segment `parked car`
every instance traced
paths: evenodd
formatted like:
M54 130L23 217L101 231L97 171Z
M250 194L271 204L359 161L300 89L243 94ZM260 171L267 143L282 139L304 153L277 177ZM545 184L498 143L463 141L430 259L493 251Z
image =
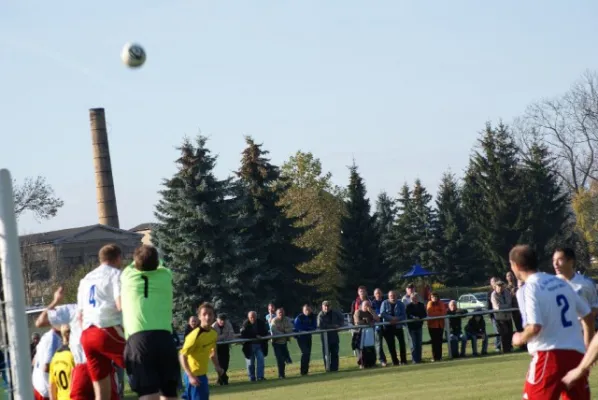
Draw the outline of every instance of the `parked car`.
M484 292L476 292L478 293L473 293L461 295L458 300L457 303L458 308L469 310L476 309L476 308L487 309L488 303L488 294Z

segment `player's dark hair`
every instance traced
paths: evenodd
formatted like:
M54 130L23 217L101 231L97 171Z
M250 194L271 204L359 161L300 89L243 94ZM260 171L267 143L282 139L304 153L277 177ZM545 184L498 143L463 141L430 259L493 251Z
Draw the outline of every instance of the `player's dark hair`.
M99 250L98 254L98 258L100 263L104 263L112 265L116 263L118 259L122 257L122 250L118 245L114 244L109 244L104 246Z
M568 247L559 247L554 250L554 254L558 252L563 253L563 254L568 261L575 261L576 259L575 251L572 248Z
M155 247L148 245L142 245L135 249L134 256L134 264L136 269L142 271L153 271L157 269L159 265L159 257L157 249Z
M519 268L525 271L537 271L538 267L538 259L536 251L532 247L528 245L518 245L513 247L509 254L509 260L516 264Z
M201 315L201 311L205 309L210 310L213 312L211 313L215 313L215 311L214 307L211 303L205 302L199 305L197 312L199 316L200 313Z

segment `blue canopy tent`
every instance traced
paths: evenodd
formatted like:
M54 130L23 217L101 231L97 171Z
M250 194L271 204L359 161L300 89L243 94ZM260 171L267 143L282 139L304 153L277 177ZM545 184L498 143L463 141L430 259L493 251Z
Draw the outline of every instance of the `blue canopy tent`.
M412 278L423 277L432 275L436 275L436 272L425 270L421 265L417 264L412 267L412 269L408 272L406 273L401 277L406 278Z

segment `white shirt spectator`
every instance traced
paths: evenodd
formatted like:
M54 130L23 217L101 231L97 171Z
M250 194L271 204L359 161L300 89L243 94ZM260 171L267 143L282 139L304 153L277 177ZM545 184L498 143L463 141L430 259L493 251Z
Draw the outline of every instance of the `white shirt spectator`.
M85 355L80 342L82 330L77 317L77 304L67 304L48 311L48 319L51 325L56 326L66 324L70 325L69 347L73 356L76 365L85 363L86 361Z
M579 297L567 283L553 275L539 272L530 276L525 283L524 290L524 319L527 324L541 325L540 333L528 342L528 352L533 355L538 351L563 350L572 350L584 353L585 347L581 324L578 317L582 318L590 314L591 310L584 300Z
M80 281L77 298L78 304L78 308L83 314L83 320L82 329L84 330L93 325L100 328L104 328L116 326L122 324L122 314L117 308L116 301L120 296L120 277L121 271L116 268L103 264L98 267L89 273Z
M577 273L575 273L572 279L567 281L563 275L558 275L556 276L568 282L575 292L583 299L584 299L590 308L598 308L598 294L594 282L589 278Z
M61 346L62 342L60 334L52 329L42 336L37 346L33 372L32 373L32 383L35 390L44 397L49 397L49 375L46 371L46 369L49 365L54 354Z

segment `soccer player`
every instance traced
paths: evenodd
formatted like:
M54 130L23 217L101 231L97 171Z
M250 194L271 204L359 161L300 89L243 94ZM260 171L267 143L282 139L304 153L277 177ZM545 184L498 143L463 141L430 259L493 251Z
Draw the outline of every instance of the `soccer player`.
M553 254L553 265L556 273L559 278L563 279L569 283L577 294L584 299L592 310L594 317L598 314L598 295L595 284L591 279L575 272L575 267L576 257L573 249L569 248L557 248Z
M217 333L212 327L214 320L214 309L212 305L208 303L203 303L198 309L198 314L200 321L200 326L192 331L185 339L184 345L180 351L180 362L185 372L184 380L185 382L185 400L205 400L209 399L209 388L207 376L208 366L208 359L211 359L214 366L220 377L224 372L219 365L216 351Z
M49 374L50 394L50 400L70 400L70 393L72 373L75 366L73 355L70 350L68 344L69 344L70 330L69 325L61 325L60 331L62 338L62 345L55 353L50 364Z
M130 380L131 389L143 400L150 400L162 398L177 399L177 391L180 381L180 369L176 347L172 339L172 315L173 301L172 274L170 270L160 265L157 249L148 245L142 245L135 250L133 263L124 269L121 275L123 324L127 339L125 350L125 364Z
M61 338L59 331L56 327L53 327L42 336L37 346L37 350L32 375L32 381L34 392L34 396L35 400L44 400L49 399L49 373L50 363L55 352L61 345Z
M108 400L111 395L114 370L113 363L122 368L124 367L124 354L125 340L121 325L122 321L120 297L120 279L122 260L122 250L113 243L102 247L99 252L98 257L101 264L85 276L80 282L77 297L78 306L82 327L81 342L87 361L88 372L93 384L96 400Z
M567 283L553 275L538 272L538 262L536 252L528 245L517 245L510 251L509 258L511 268L516 277L525 282L522 315L526 324L524 330L513 335L513 345L520 346L526 343L529 352L533 357L527 376L524 389L524 398L531 400L550 400L560 398L570 400L590 400L589 386L586 379L568 388L562 381L567 372L577 366L582 359L586 348L581 325L587 326L594 322L590 308L573 290Z
M75 365L72 375L70 394L70 400L88 400L94 398L94 389L87 368L85 355L80 343L81 333L81 324L78 317L77 304L73 304L59 305L62 301L64 294L61 286L54 294L54 299L42 312L38 317L35 323L36 327L40 328L48 326L59 326L65 324L69 324L70 328L69 347L74 359ZM117 390L115 380L112 380L111 386L112 386L111 400L120 400Z

